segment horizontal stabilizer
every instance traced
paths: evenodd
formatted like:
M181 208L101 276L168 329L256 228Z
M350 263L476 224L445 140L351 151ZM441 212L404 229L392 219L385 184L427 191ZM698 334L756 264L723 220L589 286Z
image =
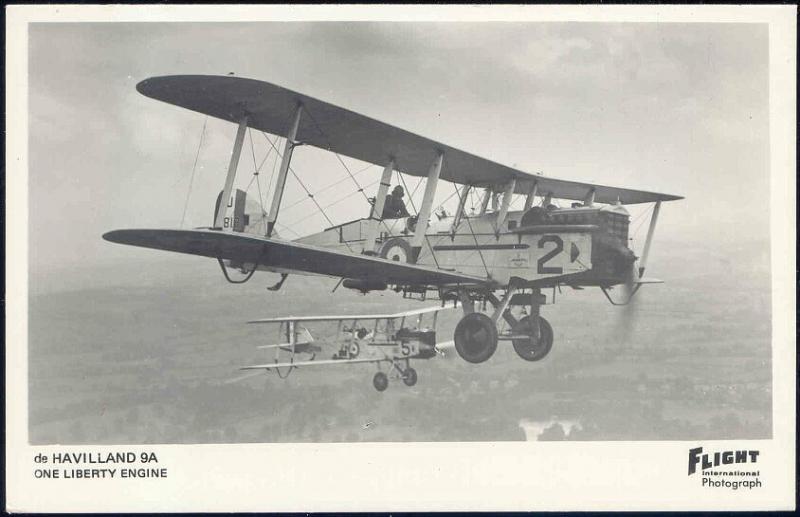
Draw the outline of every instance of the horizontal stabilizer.
M293 346L291 343L280 343L278 344L259 345L255 348L260 349L274 349L276 348L289 349ZM310 342L299 342L294 344L296 348L302 347L310 344Z
M664 281L659 279L653 278L640 278L634 281L635 284L659 284L664 283Z
M253 378L259 375L263 375L263 372L251 372L237 377L224 380L218 384L227 385L237 383L249 379Z

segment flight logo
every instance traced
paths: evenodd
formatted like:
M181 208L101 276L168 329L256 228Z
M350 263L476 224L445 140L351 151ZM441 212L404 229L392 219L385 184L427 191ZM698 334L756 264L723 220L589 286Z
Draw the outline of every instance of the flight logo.
M760 472L757 467L759 456L759 450L735 450L704 452L702 446L688 450L688 475L691 476L699 472L702 479L702 486L709 488L726 488L736 490L740 488L751 489L761 487Z

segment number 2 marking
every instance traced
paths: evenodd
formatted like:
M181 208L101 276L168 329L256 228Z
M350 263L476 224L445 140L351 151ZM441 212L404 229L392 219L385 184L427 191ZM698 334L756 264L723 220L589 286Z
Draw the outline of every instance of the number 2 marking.
M563 267L546 267L545 263L563 251L563 241L558 235L546 235L541 238L538 243L538 248L544 248L545 244L551 242L557 246L540 258L537 262L538 267L536 271L540 274L563 274Z

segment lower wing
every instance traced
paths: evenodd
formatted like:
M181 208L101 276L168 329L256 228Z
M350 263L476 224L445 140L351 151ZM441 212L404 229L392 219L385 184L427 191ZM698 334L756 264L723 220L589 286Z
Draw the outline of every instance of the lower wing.
M372 280L390 284L447 285L484 285L489 282L486 278L476 277L429 267L403 263L371 256L355 254L288 241L278 240L251 235L210 230L127 229L111 231L103 235L104 240L117 243L235 261L302 273L315 273L333 277Z
M261 364L244 366L239 369L244 370L268 370L287 367L292 367L297 368L311 366L321 366L339 364L374 363L383 362L392 360L386 357L375 357L373 358L349 359L337 359L314 361L307 361L272 363Z

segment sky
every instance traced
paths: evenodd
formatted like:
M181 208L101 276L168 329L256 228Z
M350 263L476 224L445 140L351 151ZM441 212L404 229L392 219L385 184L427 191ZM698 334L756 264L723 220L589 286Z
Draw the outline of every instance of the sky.
M174 74L234 74L281 85L524 171L554 177L682 195L687 199L663 206L651 261L657 261L658 245L702 245L716 253L731 253L744 242L769 242L768 30L764 24L604 23L476 23L278 22L270 23L106 23L32 24L29 35L29 243L32 274L151 259L160 253L103 242L100 235L113 229L210 226L216 193L221 191L236 126L145 97L134 86L147 77ZM293 167L310 191L319 193L317 198L335 224L368 215L368 206L334 155L303 146L294 153ZM282 235L289 238L323 229L327 223L290 178L281 212ZM236 184L253 196L266 193L275 155L266 156L257 185L251 183L255 167L270 150L264 135L256 133L246 140ZM376 189L381 167L344 160L371 196ZM453 193L450 186L439 190L437 204ZM647 207L630 207L635 217ZM407 184L412 191L418 180L410 177ZM636 238L641 247L645 224Z

